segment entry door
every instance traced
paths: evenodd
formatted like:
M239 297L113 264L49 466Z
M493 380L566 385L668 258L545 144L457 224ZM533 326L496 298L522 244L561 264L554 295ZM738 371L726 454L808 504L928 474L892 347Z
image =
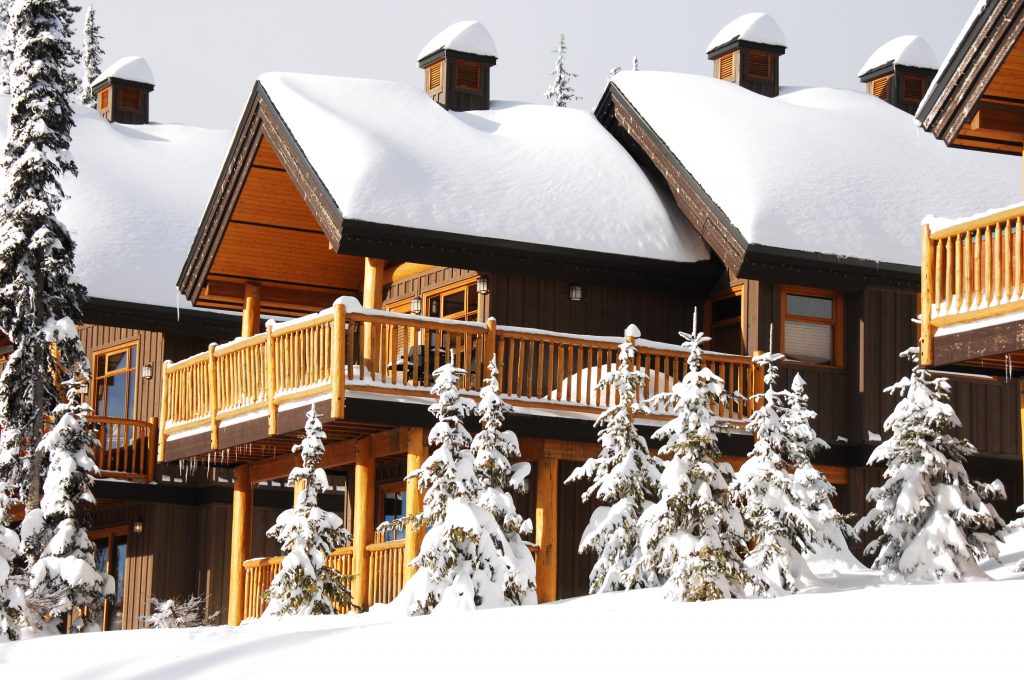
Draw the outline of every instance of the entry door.
M90 537L96 545L96 565L99 572L109 574L115 581L115 593L105 604L102 617L97 617L97 622L101 624L103 630L121 630L123 626L124 581L127 553L128 527L116 527L118 528L90 532Z

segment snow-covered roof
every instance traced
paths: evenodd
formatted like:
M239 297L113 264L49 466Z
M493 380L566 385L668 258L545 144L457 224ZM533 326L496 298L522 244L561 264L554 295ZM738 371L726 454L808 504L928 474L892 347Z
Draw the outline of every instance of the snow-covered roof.
M77 240L76 263L77 278L87 286L91 297L172 307L179 301L176 282L224 160L231 138L230 132L177 125L151 124L140 126L110 124L91 108L76 106L76 125L72 132L72 154L79 168L79 177L67 176L62 184L68 195L59 214ZM7 117L0 117L0 140L7 138ZM0 109L6 110L10 97L0 95Z
M116 78L151 85L156 85L153 73L147 61L142 56L127 56L118 60L101 72L91 84L94 85L109 78Z
M480 21L468 20L454 23L439 33L426 44L419 53L418 60L440 50L444 49L482 56L498 58L498 54L493 38Z
M703 76L649 71L617 73L614 83L749 243L906 265L920 265L921 217L926 214L961 214L1020 200L1020 158L952 149L921 129L911 115L865 93L825 88L785 88L778 98L764 97L731 83Z
M972 28L983 12L988 4L988 0L979 0L962 27L960 32L954 41L939 67L936 76L932 80L920 104L916 115L921 116L932 106L931 97L944 79L944 74L969 34Z
M550 106L497 102L487 111L450 112L437 105L422 89L392 82L303 74L269 73L258 79L303 152L346 219L488 238L671 261L692 262L708 259L709 253L668 197L662 196L638 164L588 111Z
M938 60L931 48L921 37L914 35L905 35L893 39L887 42L874 51L861 68L857 76L861 76L879 68L891 65L933 69L938 69Z
M774 18L765 13L749 13L740 16L730 22L718 32L708 45L706 52L710 52L735 40L739 40L781 47L786 47L786 40L782 30Z

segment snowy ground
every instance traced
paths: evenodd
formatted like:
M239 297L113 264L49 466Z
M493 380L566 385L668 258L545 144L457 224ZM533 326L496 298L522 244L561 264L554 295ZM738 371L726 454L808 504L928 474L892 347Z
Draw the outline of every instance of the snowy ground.
M801 678L1020 678L1021 605L1024 601L1024 574L1013 573L1011 566L1024 558L1024 530L1011 536L1000 561L984 565L997 582L910 586L882 584L877 573L867 570L818 568L831 591L775 599L682 604L666 602L658 590L593 596L533 607L414 618L399 617L380 608L363 616L301 618L283 623L257 623L240 627L91 634L0 644L0 677L183 679L187 678L289 678L370 672L456 678L518 678L695 677L738 678L743 676Z

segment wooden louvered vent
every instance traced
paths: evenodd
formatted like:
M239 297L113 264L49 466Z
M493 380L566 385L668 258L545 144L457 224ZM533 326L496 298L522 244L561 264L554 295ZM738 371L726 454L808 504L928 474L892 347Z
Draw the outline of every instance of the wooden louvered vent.
M430 66L427 71L427 89L431 92L440 88L442 80L442 62L438 60L438 62Z
M99 94L99 107L101 110L109 107L110 92L110 88L108 87L101 90Z
M771 79L771 56L765 52L750 50L746 56L746 63L747 75L753 78L762 79Z
M903 98L909 101L919 101L923 98L924 90L924 82L923 78L915 76L904 76L903 81Z
M892 76L883 76L870 82L870 90L872 95L881 99L887 99L889 90L889 81Z
M480 70L479 65L471 62L459 61L456 64L456 86L465 89L476 90L480 90Z
M121 90L120 97L120 106L125 109L138 110L140 107L140 93L138 89L125 87Z
M734 66L735 52L731 52L721 57L717 60L718 76L719 79L730 81L734 81L734 74L735 76Z

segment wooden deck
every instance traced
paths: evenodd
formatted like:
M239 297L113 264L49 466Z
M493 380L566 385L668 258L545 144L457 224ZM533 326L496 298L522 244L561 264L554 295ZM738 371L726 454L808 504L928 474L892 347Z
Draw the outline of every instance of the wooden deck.
M1000 359L1024 349L1016 331L1021 322L1010 316L1024 311L1024 236L1022 232L1023 206L1014 206L986 216L934 229L929 225L923 225L921 284L921 331L922 361L927 365L980 360L987 356L998 355Z
M269 324L266 332L220 345L211 345L206 353L164 365L160 446L163 453L177 440L202 434L209 437L208 452L221 449L218 432L225 424L265 416L266 427L260 436L273 437L278 434L277 420L282 408L329 397L331 420L344 420L346 396L389 395L428 401L431 372L451 358L468 373L464 387L470 393L478 391L490 357L496 357L500 372L501 389L510 405L549 415L598 414L615 395L595 387L603 374L615 367L620 339L573 335L497 325L492 318L488 323L461 322L365 309L353 298L342 298L330 309L283 323ZM637 366L649 374L648 395L666 391L686 372L686 354L678 346L638 340ZM707 352L706 364L725 379L729 392L746 397L760 388L759 373L748 357ZM749 416L753 405L739 398L733 405L719 407L719 416L739 423Z
M94 457L101 472L100 477L117 478L149 483L154 480L158 445L158 425L155 419L148 421L92 416L88 420L98 426L96 437L100 443L94 450Z

